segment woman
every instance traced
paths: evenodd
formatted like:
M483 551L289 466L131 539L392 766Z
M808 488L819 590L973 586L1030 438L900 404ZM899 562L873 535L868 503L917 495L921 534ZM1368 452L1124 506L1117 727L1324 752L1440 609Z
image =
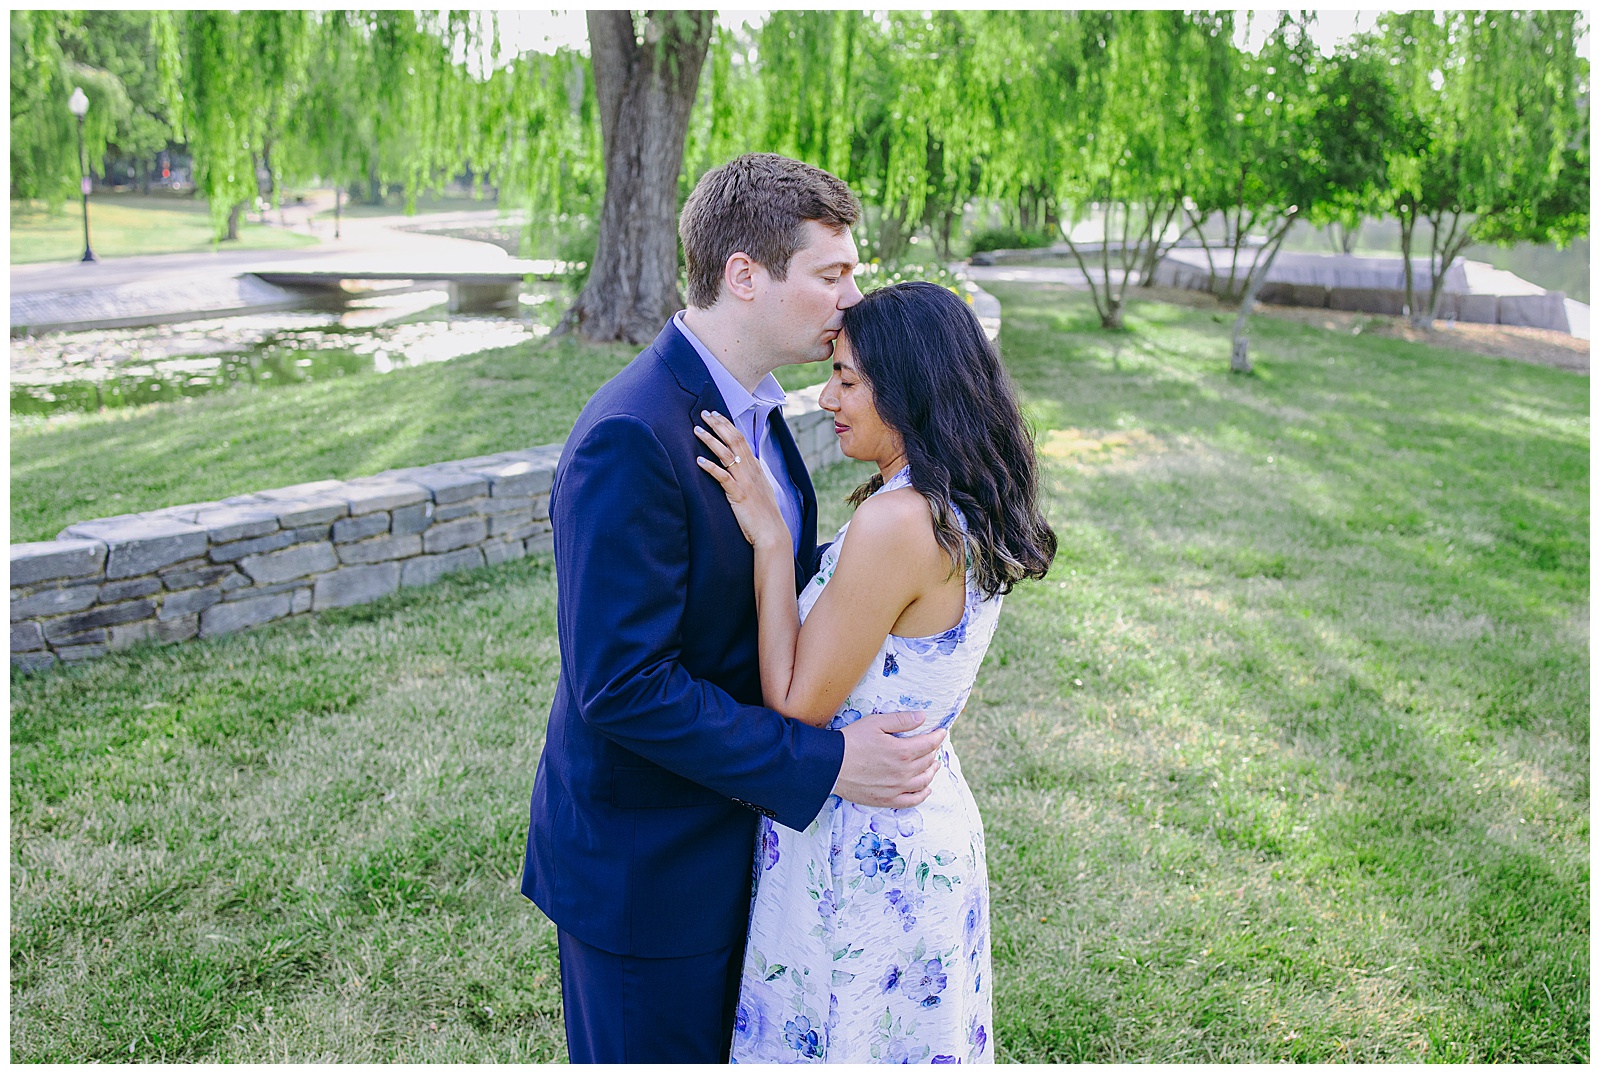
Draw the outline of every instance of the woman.
M966 701L996 624L1003 594L1022 578L1042 578L1054 555L1056 539L1038 509L1033 444L997 355L967 305L945 288L917 281L875 291L847 311L821 405L832 412L844 454L877 464L878 473L851 498L857 506L795 604L791 540L765 475L735 426L708 412L696 433L717 457L699 464L721 484L754 551L764 702L791 718L838 729L872 711L926 711L919 734L951 725ZM993 1058L987 883L981 820L952 746L945 746L929 796L915 809L871 809L833 797L804 833L764 822L756 862L756 886L732 1050L734 1062L974 1062Z

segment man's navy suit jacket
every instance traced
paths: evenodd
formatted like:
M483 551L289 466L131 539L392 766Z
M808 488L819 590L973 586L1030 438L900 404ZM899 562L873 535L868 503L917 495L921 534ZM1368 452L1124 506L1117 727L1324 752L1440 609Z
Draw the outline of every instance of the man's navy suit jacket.
M728 411L700 356L670 322L654 342L589 400L562 452L550 498L558 595L560 674L532 796L522 891L560 927L591 946L618 954L657 958L688 956L743 942L747 926L758 811L791 828L804 829L820 811L836 780L844 750L841 734L800 724L761 706L752 553L719 486L694 460L708 453L691 432L701 410ZM796 586L809 579L816 556L816 499L805 466L781 417L774 413L772 433L804 502Z

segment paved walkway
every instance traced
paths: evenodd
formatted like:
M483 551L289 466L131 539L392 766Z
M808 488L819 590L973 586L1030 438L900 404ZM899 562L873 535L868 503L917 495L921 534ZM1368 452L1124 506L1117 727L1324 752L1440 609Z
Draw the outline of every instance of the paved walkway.
M284 270L338 271L357 278L365 272L413 270L423 279L429 274L551 273L554 262L517 260L493 243L418 233L407 229L419 226L495 224L501 215L492 209L411 217L346 218L341 238L305 248L269 251L224 250L104 259L97 263L66 262L12 266L10 276L12 333L122 326L304 306L304 295L259 281L251 273Z

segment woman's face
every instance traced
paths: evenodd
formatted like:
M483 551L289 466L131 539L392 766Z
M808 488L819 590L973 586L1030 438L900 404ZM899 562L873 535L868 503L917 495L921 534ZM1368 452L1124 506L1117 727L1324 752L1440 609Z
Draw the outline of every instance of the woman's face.
M819 396L819 404L834 415L835 429L843 453L850 458L877 463L885 475L890 475L904 465L904 445L900 435L883 422L876 409L872 389L858 371L848 337L841 335L835 343L832 374Z

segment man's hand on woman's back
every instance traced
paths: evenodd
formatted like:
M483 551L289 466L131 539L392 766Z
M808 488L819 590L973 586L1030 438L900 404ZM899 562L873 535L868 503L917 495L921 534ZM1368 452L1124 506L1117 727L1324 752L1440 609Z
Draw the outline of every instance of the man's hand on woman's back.
M927 717L922 712L894 712L868 715L842 729L846 751L832 792L844 799L864 806L902 808L918 805L928 796L931 783L941 764L938 752L947 738L947 730L902 738L895 733L916 729Z

